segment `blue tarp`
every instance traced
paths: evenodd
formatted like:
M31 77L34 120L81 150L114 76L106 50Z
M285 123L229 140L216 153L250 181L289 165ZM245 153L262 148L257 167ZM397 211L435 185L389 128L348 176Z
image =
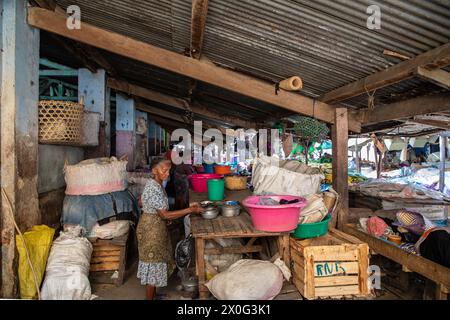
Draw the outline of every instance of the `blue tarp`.
M136 198L128 191L120 191L101 195L91 196L76 196L66 195L64 200L63 207L62 217L61 219L63 224L68 224L79 225L83 227L83 232L87 234L97 222L97 221L124 213L132 213L137 219L140 213Z

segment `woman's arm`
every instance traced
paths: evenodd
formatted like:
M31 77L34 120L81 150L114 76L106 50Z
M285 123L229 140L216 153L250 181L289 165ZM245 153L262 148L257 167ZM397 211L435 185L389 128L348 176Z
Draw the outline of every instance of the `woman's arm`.
M162 210L158 210L158 213L162 219L167 220L173 220L184 216L193 213L200 213L204 211L205 210L196 204L194 204L188 208L172 211Z
M178 218L183 217L188 214L192 213L192 209L190 208L186 208L184 209L172 211L162 210L158 210L158 213L162 219L167 220L173 220Z

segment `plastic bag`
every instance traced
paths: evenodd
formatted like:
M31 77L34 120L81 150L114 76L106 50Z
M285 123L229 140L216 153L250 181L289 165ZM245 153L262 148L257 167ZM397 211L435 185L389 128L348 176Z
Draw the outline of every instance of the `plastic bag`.
M55 230L45 225L38 226L33 226L30 231L28 231L23 234L29 254L31 262L35 270L38 284L38 288L42 281L44 275L48 257L54 236ZM16 244L19 255L19 264L18 271L20 291L20 295L22 299L33 299L37 297L37 289L32 271L27 260L27 256L23 241L20 235L16 235Z

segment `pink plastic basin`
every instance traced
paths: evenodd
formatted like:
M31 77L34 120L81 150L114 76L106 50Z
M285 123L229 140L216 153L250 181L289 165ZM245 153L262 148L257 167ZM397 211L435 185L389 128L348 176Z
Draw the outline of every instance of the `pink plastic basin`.
M262 231L275 232L287 232L296 229L301 210L302 208L306 206L306 201L304 198L295 196L280 196L272 195L270 196L250 196L244 199L243 204L249 211L255 229ZM289 200L299 199L299 202L291 204L279 205L258 205L259 201L262 197L266 198L269 197L277 201L284 199Z
M198 192L204 192L206 193L208 191L207 186L207 181L211 179L218 179L223 178L223 175L215 174L193 174L187 177L190 180L193 191Z

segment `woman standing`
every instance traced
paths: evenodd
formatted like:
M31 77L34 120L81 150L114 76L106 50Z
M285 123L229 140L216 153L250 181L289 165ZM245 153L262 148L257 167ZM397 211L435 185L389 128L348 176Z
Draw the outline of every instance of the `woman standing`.
M199 213L204 212L202 208L196 204L191 205L190 207L182 210L172 211L168 211L168 198L162 186L163 182L168 178L171 166L170 160L158 159L153 162L151 167L154 178L148 181L143 192L142 197L143 214L142 214L136 231L137 235L139 255L139 263L137 277L141 280L141 284L147 286L147 300L153 300L155 296L157 287L166 287L168 278L175 269L175 265L170 238L166 225L166 221L174 220L192 213Z

